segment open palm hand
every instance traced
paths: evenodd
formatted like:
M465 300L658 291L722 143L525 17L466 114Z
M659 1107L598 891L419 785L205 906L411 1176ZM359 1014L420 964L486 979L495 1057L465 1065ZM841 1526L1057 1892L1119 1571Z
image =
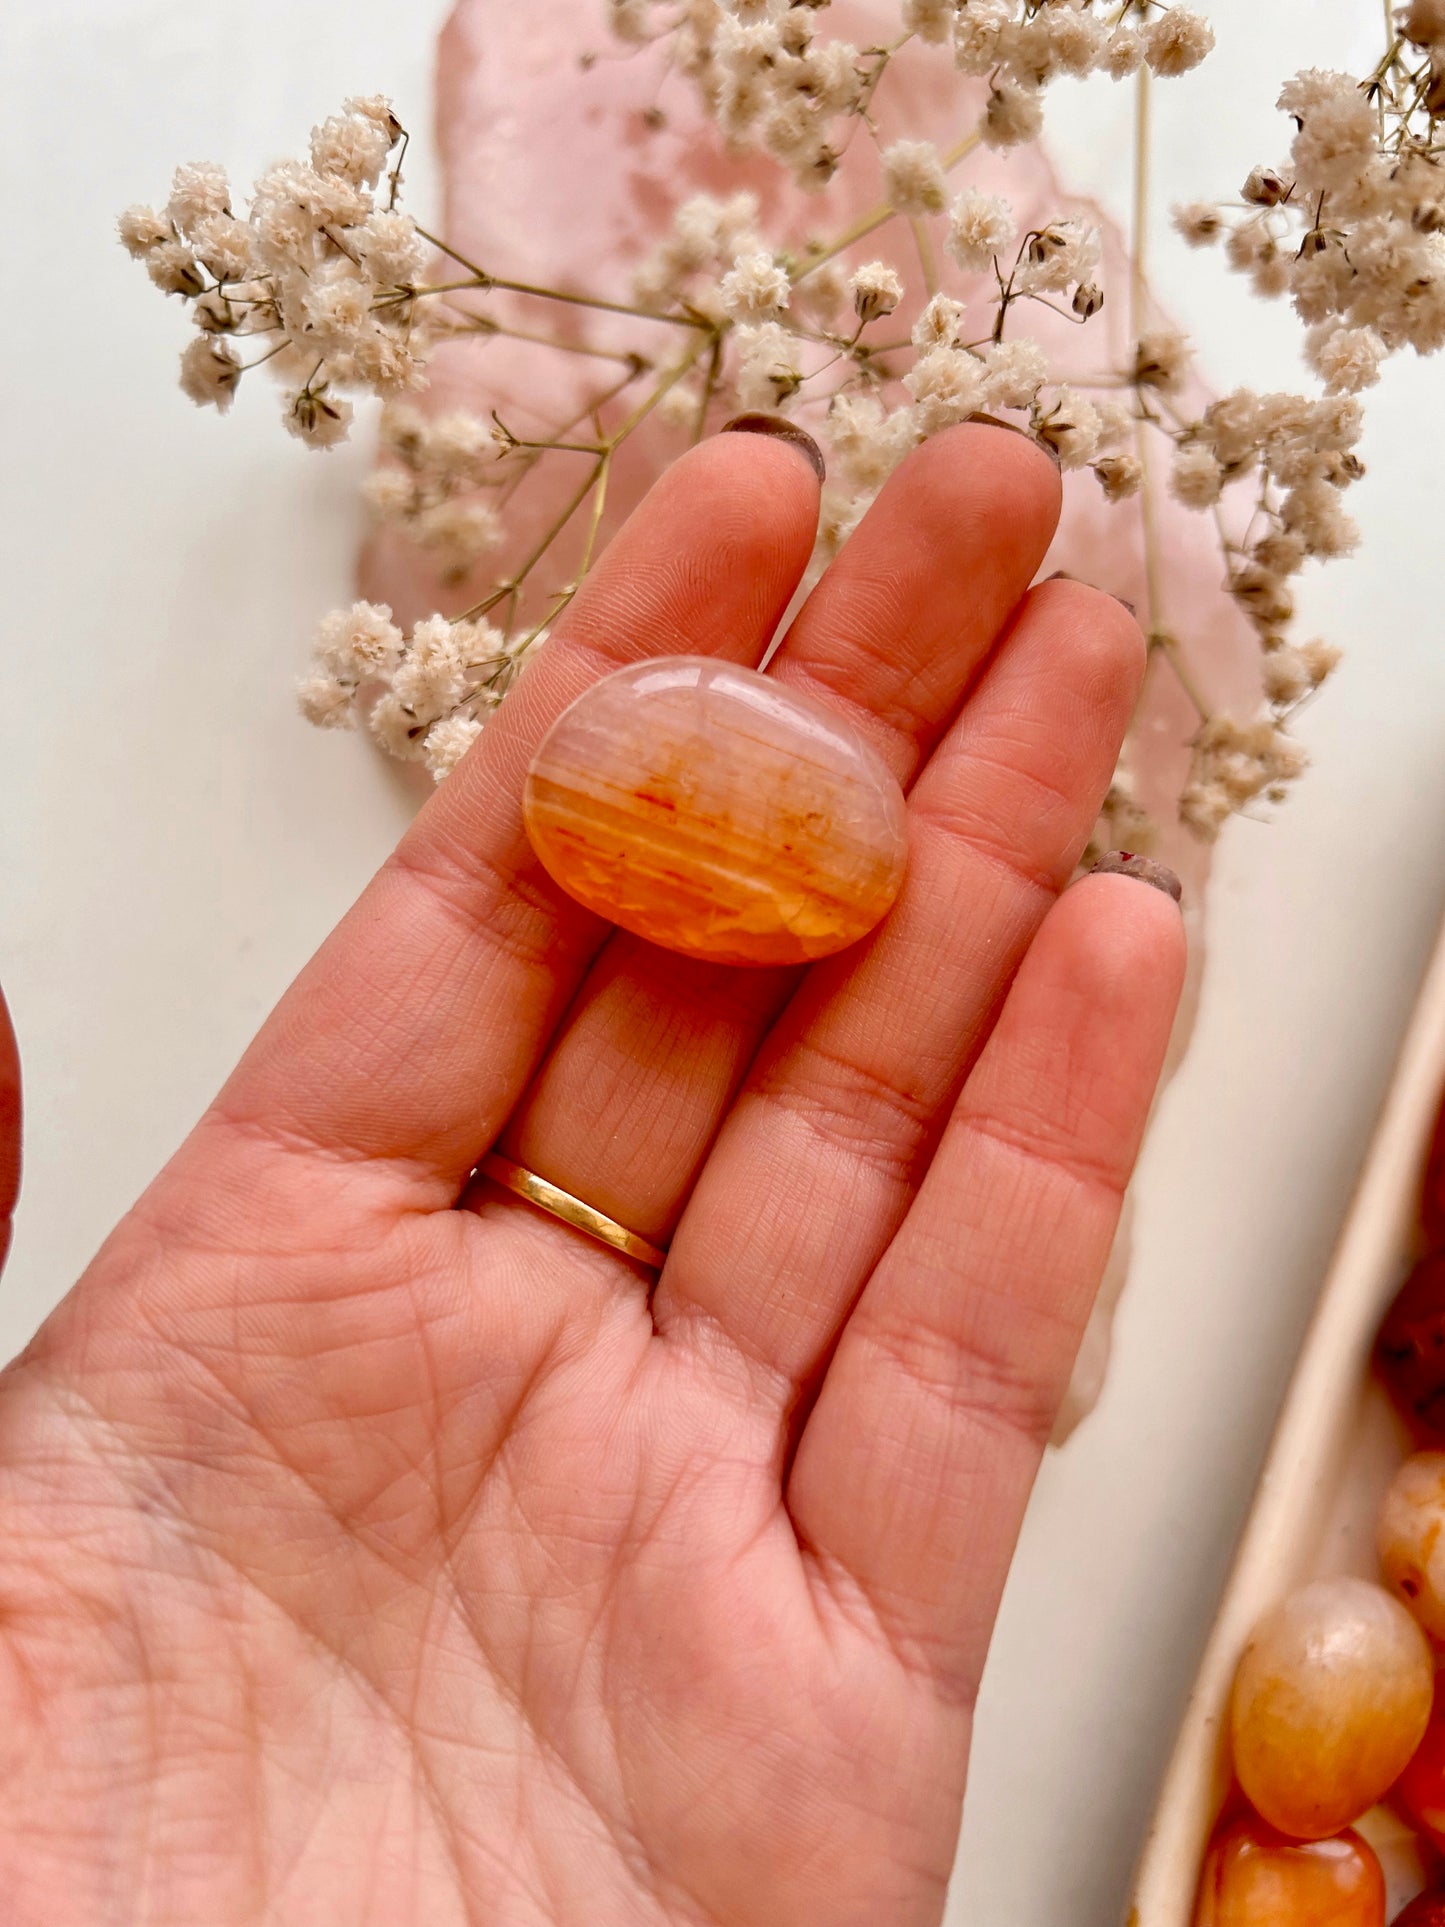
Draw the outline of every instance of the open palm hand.
M819 499L812 467L784 437L728 433L698 447L652 490L473 751L279 1007L212 1108L0 1387L0 1916L8 1923L450 1927L451 1923L820 1927L938 1920L958 1829L973 1699L1019 1518L1108 1248L1179 991L1183 934L1169 895L1113 874L1065 886L1095 817L1144 668L1140 632L1115 600L1068 580L1029 589L1058 513L1050 460L1014 433L968 425L940 435L905 462L796 619L769 671L854 719L910 789L911 865L899 905L871 940L804 973L702 967L614 931L557 891L534 860L519 823L523 771L550 719L605 670L647 654L708 653L756 663L808 561ZM660 1279L472 1174L492 1145L671 1251Z

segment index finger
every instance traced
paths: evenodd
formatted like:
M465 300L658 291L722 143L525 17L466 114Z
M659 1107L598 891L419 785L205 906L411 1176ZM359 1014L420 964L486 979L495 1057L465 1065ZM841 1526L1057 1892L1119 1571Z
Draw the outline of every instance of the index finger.
M750 664L758 661L808 562L816 527L820 485L809 457L783 437L726 433L694 448L661 478L607 549L547 642L458 769L421 813L395 853L283 999L217 1100L215 1115L329 1152L396 1162L434 1193L455 1195L522 1092L552 1029L611 925L572 902L546 875L524 836L521 801L526 765L555 717L594 680L622 664L665 653L713 654Z

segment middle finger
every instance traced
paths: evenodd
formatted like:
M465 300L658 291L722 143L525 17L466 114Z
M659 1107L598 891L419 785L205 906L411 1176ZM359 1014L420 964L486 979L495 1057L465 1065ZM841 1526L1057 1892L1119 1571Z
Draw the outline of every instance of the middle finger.
M902 465L802 609L768 673L850 716L906 787L941 734L1039 566L1056 524L1061 484L1051 459L1025 438L1000 428L967 424L934 437ZM797 970L733 970L668 954L619 932L596 961L531 1088L512 1116L499 1147L505 1154L650 1240L665 1240L682 1209L717 1127L767 1027L798 980Z

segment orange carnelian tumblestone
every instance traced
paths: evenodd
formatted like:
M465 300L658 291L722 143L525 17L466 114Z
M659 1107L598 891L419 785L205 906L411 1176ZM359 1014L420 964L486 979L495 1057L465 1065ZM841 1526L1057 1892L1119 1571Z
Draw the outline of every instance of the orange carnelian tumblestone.
M1379 1328L1373 1360L1389 1395L1418 1445L1445 1445L1445 1252L1438 1251L1421 1261L1407 1277Z
M1359 1578L1341 1577L1313 1582L1287 1597L1256 1625L1237 1668L1229 1709L1234 1768L1250 1804L1273 1826L1294 1839L1321 1839L1337 1834L1382 1798L1408 1764L1426 1730L1432 1705L1433 1663L1425 1636L1406 1610L1384 1588Z
M728 964L771 965L803 962L841 949L870 931L891 907L901 885L907 846L905 803L899 785L876 752L844 718L754 670L702 657L676 657L631 664L594 684L558 718L533 757L524 791L524 820L532 846L551 876L582 904L652 942L687 955Z
M1445 1699L1437 1679L1433 1711L1423 1739L1396 1784L1393 1797L1415 1825L1438 1847L1445 1849Z
M1380 1864L1372 1849L1354 1832L1311 1842L1294 1842L1278 1834L1253 1815L1246 1815L1221 1829L1206 1858L1193 1927L1385 1927L1386 1888Z
M1392 1927L1445 1927L1445 1892L1436 1891L1419 1895L1395 1919Z
M1441 1103L1427 1160L1421 1194L1421 1222L1427 1250L1436 1251L1445 1248L1445 1102Z

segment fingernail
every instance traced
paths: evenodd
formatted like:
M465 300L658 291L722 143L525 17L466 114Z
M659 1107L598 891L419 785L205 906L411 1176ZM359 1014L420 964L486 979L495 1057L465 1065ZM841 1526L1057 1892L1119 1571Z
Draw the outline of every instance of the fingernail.
M967 423L995 426L1020 435L1049 456L1056 467L1062 467L1058 452L1049 444L1019 425L982 411L977 411L964 418Z
M825 460L819 445L805 430L785 418L760 412L751 412L738 415L726 423L720 432L746 432L772 436L797 448L813 468L820 483L826 478Z
M1182 899L1182 886L1176 874L1166 866L1149 858L1122 850L1106 853L1091 868L1089 874L1118 874L1138 879L1167 894L1178 904Z
M1137 620L1137 607L1131 600L1106 590L1101 592L1108 594L1131 614ZM1045 581L1067 580L1072 581L1082 580L1065 570L1060 569L1052 573Z

